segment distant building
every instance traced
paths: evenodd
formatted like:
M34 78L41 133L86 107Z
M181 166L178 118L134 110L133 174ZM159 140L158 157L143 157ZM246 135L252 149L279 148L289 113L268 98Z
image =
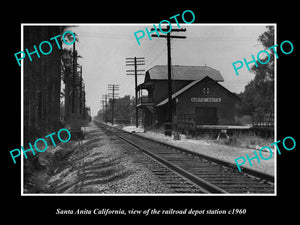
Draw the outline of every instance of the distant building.
M185 121L190 120L197 125L230 125L234 124L234 120L236 113L236 103L240 100L237 96L218 83L224 81L221 73L217 70L207 66L178 66L176 65L172 67L172 89L173 91L172 98L173 120L175 125L179 121ZM142 109L143 115L143 122L146 127L155 124L162 124L166 122L167 116L168 90L168 78L166 65L157 65L146 71L144 83L138 85L138 103L137 107Z

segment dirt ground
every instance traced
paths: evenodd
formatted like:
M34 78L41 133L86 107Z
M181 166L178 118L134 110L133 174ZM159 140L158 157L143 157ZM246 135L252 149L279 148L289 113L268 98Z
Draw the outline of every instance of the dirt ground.
M49 148L46 152L38 154L38 158L30 161L25 161L25 168L27 176L24 179L24 194L29 193L62 193L69 194L86 193L109 194L131 194L164 193L170 193L169 189L143 165L136 160L130 153L130 149L125 149L120 146L115 138L107 135L92 123L89 126L84 128L85 136L84 140L80 141L71 141L53 148Z
M247 153L250 159L255 156L254 154L255 150L258 156L260 148L252 148L254 149L238 147L230 146L223 144L219 144L204 140L186 139L184 135L181 135L181 140L176 140L172 137L165 136L164 134L150 131L144 132L144 130L140 128L136 128L132 126L124 127L123 129L130 132L135 132L136 134L150 138L176 146L181 147L185 149L215 158L219 159L235 164L235 159L241 157L246 157ZM243 166L248 168L272 175L274 176L275 165L275 161L274 159L276 154L273 150L273 157L268 160L261 159L259 164L256 159L251 160L252 168L249 164L247 160ZM270 152L266 151L262 151L263 158L267 158L270 156Z
M62 143L55 147L51 146L45 152L41 153L30 159L24 159L24 181L23 194L44 193L49 194L53 193L76 194L84 193L89 194L149 194L170 193L169 188L164 184L144 165L137 159L131 148L122 146L117 138L107 135L101 130L94 123L90 123L88 127L84 127L85 138L80 141L70 141L66 143ZM248 153L249 157L254 157L254 151L259 152L257 149L253 149L229 146L210 142L203 140L186 139L183 135L180 140L175 140L162 134L148 131L144 134L143 129L137 129L133 127L125 127L124 129L142 136L148 137L212 157L224 160L234 164L237 157L245 157ZM272 158L268 160L260 160L260 164L256 160L252 160L252 168L247 161L243 166L272 175L274 175L275 162L274 153ZM270 152L261 152L265 158L269 157Z

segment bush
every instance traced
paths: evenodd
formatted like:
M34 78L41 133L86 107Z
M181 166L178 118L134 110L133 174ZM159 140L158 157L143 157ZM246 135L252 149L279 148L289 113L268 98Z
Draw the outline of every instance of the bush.
M235 117L235 125L245 125L252 124L252 116L248 115L244 115L240 117Z

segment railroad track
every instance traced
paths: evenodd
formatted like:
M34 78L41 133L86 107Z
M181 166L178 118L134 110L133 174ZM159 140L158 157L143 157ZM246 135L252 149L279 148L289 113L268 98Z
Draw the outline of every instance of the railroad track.
M247 193L270 194L274 193L274 177L249 169L244 168L241 173L237 170L235 165L216 159L209 157L180 148L156 141L127 132L114 127L111 127L96 121L94 122L102 129L116 136L136 149L141 151L153 160L159 165L156 169L152 170L161 176L168 177L166 178L169 182L173 182L175 187L180 186L179 189L173 192L190 193L234 193L242 194ZM145 163L150 163L149 161Z

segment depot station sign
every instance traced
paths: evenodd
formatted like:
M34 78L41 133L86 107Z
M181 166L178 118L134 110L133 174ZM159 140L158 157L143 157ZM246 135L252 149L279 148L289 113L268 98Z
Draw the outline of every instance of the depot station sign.
M200 98L192 97L191 100L191 102L221 102L222 99L220 98Z

